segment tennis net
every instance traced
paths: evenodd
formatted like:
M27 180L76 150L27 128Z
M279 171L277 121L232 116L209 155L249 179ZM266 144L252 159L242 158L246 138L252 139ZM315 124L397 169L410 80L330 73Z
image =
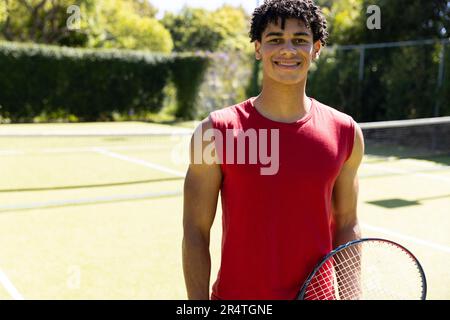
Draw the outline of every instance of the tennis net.
M34 153L38 152L53 153L88 152L105 149L112 151L123 151L144 150L154 154L170 153L175 156L181 152L186 153L192 129L184 128L163 131L149 130L127 131L96 131L92 130L74 131L60 131L54 130L45 132L25 130L7 130L0 128L0 155L9 155L22 154L26 152ZM450 153L450 117L441 117L437 118L424 118L420 119L359 123L364 135L366 150L366 154L393 157L400 157L431 156ZM185 146L186 150L182 150Z
M396 157L400 158L407 157L424 157L450 154L450 117L441 117L437 118L427 118L408 120L359 123L364 135L366 150L366 154L384 157Z
M189 161L189 144L193 129L181 129L160 131L150 130L116 131L112 130L50 131L45 132L15 129L13 126L0 127L0 163L2 170L2 180L0 184L0 196L4 196L12 204L5 203L4 210L14 210L8 206L12 205L16 208L27 208L76 203L105 202L115 200L156 198L182 194L182 184ZM417 157L435 160L440 164L439 169L448 169L450 164L450 117L412 120L360 123L365 139L367 162ZM51 191L61 194L61 198L41 204L38 191ZM21 203L24 195L32 192L31 201L18 206L9 195L16 195ZM96 197L90 198L90 193L95 193Z
M35 132L27 130L22 132L15 130L8 132L4 132L0 131L0 155L16 155L44 153L72 153L97 151L103 149L119 151L136 151L143 150L154 154L159 153L169 152L181 143L187 144L193 131L186 128L186 130L168 131L140 131L136 132L130 131L102 131L98 132L92 131L63 131Z

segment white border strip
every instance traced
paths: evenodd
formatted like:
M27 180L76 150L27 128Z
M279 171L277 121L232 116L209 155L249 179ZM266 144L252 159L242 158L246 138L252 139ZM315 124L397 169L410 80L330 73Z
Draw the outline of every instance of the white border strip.
M360 226L364 229L370 230L371 231L378 232L383 234L401 239L420 245L429 247L435 250L444 252L445 253L450 254L450 247L448 247L444 245L438 244L428 241L413 237L405 235L386 229L374 226L369 225L364 223L360 223Z
M14 300L25 300L23 296L22 296L3 271L0 268L0 282L6 290Z

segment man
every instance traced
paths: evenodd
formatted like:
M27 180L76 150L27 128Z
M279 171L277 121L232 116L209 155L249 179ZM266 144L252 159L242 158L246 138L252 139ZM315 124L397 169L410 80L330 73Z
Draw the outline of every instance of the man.
M363 138L361 130L350 117L306 96L305 92L308 70L312 61L317 58L327 38L326 23L319 8L310 0L268 0L254 10L250 35L255 44L255 57L263 63L263 84L261 94L237 105L213 112L195 131L191 145L191 159L198 159L198 155L213 154L216 161L192 161L186 176L184 194L184 212L183 265L188 299L295 299L303 282L316 263L334 247L360 237L356 211L358 186L357 173L363 154ZM211 266L209 247L210 229L214 220L219 191L222 199L222 250L220 271L209 295ZM261 171L269 165L260 157L257 163L251 160L251 151L264 149L258 140L256 150L252 144L251 136L268 141L273 168L268 174ZM244 158L236 162L243 141L240 137L251 130L257 134L247 134ZM195 140L206 132L214 130L215 151L211 152L211 139ZM230 146L233 141L241 146Z

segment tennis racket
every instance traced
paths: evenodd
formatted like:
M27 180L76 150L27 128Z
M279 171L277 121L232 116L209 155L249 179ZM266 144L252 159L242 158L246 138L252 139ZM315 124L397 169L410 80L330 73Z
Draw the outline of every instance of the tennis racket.
M366 238L352 241L333 250L320 261L308 277L298 295L298 300L426 300L426 280L424 271L416 257L408 250L395 242L383 239L373 238Z

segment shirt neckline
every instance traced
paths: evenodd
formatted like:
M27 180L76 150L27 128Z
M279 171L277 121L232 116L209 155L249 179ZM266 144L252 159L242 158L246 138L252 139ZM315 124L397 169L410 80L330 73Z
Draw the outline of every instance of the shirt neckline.
M270 119L262 115L257 109L254 105L253 102L256 98L257 97L252 97L247 100L247 102L253 114L254 114L260 119L268 123L273 124L279 126L291 127L295 126L296 127L305 123L311 118L314 112L316 107L316 100L310 97L309 98L311 101L311 106L309 111L301 118L293 122L282 122Z

